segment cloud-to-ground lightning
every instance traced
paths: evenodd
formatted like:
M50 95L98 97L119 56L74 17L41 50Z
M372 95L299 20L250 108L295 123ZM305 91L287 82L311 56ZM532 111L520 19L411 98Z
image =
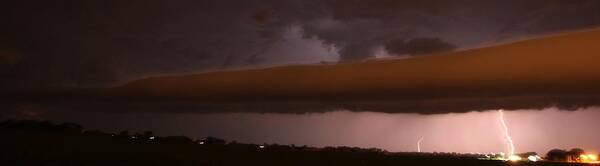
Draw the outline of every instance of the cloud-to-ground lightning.
M506 140L509 147L509 152L507 153L509 157L510 156L513 155L515 151L515 149L513 141L509 133L509 131L505 121L504 116L503 110L499 110L499 113L500 121L504 131L504 135Z
M420 152L421 152L421 143L423 139L423 137L421 137L417 142L417 151Z

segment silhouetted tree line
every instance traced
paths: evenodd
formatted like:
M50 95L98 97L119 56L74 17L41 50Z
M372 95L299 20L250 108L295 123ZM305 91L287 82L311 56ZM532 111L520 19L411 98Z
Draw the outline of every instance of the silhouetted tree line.
M0 165L262 165L388 165L506 165L506 162L478 160L483 154L438 153L388 152L377 148L337 147L330 147L318 148L305 146L268 144L250 144L233 141L229 142L219 138L211 137L195 139L184 136L157 136L149 131L133 134L128 131L109 133L97 130L85 130L82 126L71 123L54 124L47 121L17 120L0 121Z
M54 124L48 121L23 120L5 120L7 121L0 122L0 127L5 128L26 129L33 130L37 130L51 132L56 132L74 134L78 134L82 132L83 131L83 127L79 125L74 123L70 123Z
M241 148L256 149L262 146L264 147L261 149L276 150L295 150L316 151L339 152L367 153L388 154L396 154L422 156L441 156L464 157L472 158L481 157L481 155L469 154L435 152L437 153L416 153L410 152L394 153L390 153L384 150L376 148L368 148L350 147L346 146L317 148L309 147L305 145L301 146L291 145L267 144L259 145L253 144L239 143L235 141L228 142L224 139L213 137L208 137L200 139L193 139L186 136L168 136L162 137L156 136L150 131L146 131L142 133L130 133L129 131L125 130L118 133L109 133L98 130L84 130L82 126L72 123L67 123L55 124L48 121L22 120L15 121L13 120L7 120L9 121L0 122L0 127L10 129L34 130L39 131L66 134L78 134L83 136L87 136L99 138L110 138L128 140L132 142L143 143L157 143L172 144L217 145L224 145Z
M561 161L572 162L576 162L580 156L580 155L585 154L585 151L583 149L579 148L574 148L568 151L560 149L553 149L548 152L546 156L546 159L552 161Z

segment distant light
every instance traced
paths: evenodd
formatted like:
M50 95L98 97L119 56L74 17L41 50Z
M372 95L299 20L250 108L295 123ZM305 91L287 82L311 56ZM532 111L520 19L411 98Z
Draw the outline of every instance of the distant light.
M259 147L260 149L264 149L266 147L264 145L260 145Z
M588 158L591 160L595 161L598 160L598 156L593 154L588 154Z
M584 163L596 163L600 162L598 160L598 156L594 154L582 154L579 156L579 160Z
M508 158L509 161L514 161L512 162L516 161L520 161L523 159L519 156L517 155L510 155Z
M585 161L589 160L588 156L585 154L581 154L579 157L580 160Z
M203 145L204 143L205 142L201 141L197 144L199 144Z
M530 161L535 162L542 160L540 159L542 158L536 155L530 155L527 159Z
M154 140L155 138L156 137L152 136L148 138L151 140Z

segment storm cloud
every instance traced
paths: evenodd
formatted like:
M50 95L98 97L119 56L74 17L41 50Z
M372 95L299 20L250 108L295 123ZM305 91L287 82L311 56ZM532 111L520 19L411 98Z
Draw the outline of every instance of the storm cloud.
M400 39L393 40L385 44L385 50L389 53L395 55L404 55L406 54L414 56L415 55L432 53L450 51L456 49L456 46L449 43L445 42L438 38L416 38L407 41Z
M387 42L423 38L436 38L461 48L468 48L500 41L543 33L596 26L600 23L600 2L591 0L579 1L560 0L502 1L471 1L467 0L451 1L431 0L417 1L379 0L373 1L347 0L287 0L283 1L267 0L240 1L228 0L186 0L173 2L156 0L136 1L97 0L85 1L68 0L48 1L7 1L1 6L0 49L1 89L33 89L97 87L114 86L133 79L159 75L177 75L217 70L297 63L317 63L323 61L352 61L373 58L378 50L385 50Z
M352 63L309 65L300 65L253 69L211 72L191 75L154 77L137 80L116 88L102 89L98 91L71 91L47 93L5 95L4 101L10 108L31 102L56 108L71 108L75 110L162 111L174 112L181 111L204 112L271 112L294 113L331 111L340 109L356 111L373 111L403 113L433 113L466 112L475 110L512 109L539 109L549 107L557 107L568 110L600 105L600 89L597 85L600 81L600 68L596 55L600 52L600 48L596 46L600 39L600 29L555 35L489 47L451 52L436 53L409 59L379 60Z

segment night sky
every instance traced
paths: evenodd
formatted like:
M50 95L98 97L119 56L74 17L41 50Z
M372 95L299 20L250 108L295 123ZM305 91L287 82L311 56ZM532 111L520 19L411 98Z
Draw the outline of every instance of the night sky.
M76 122L90 128L112 131L127 130L137 131L152 130L161 135L215 136L242 142L330 146L344 145L381 148L393 151L414 151L414 141L425 136L425 151L485 152L506 150L497 117L497 109L507 109L508 122L519 151L536 151L542 153L552 148L581 148L600 150L597 143L600 134L590 132L586 127L599 125L595 118L600 116L600 81L596 55L600 49L594 46L600 39L600 1L594 0L297 0L84 0L10 0L0 5L0 97L0 119L15 118ZM565 37L552 35L571 34Z
M383 0L372 1L350 0L265 0L261 1L201 0L162 1L156 0L132 1L102 0L78 1L74 0L40 1L33 0L17 1L3 2L1 8L0 45L2 77L0 88L5 89L34 89L115 86L132 80L149 76L185 74L217 70L301 63L352 61L375 57L398 56L404 57L421 52L402 47L412 40L420 41L422 48L436 48L427 46L445 44L459 48L469 48L536 35L560 31L590 28L600 24L600 2L592 0L557 0L439 1L435 0L415 1Z

